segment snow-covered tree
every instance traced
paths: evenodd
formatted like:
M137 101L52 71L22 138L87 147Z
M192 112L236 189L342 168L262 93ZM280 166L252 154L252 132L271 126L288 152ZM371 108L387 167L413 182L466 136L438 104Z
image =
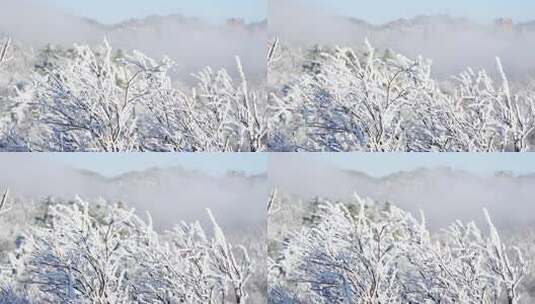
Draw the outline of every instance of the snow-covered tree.
M137 227L134 216L129 211L118 208L114 208L106 218L99 222L89 214L89 207L85 202L78 205L59 205L52 207L51 213L52 219L49 227L36 228L27 240L28 244L26 261L27 283L35 285L40 292L40 298L48 302L75 303L128 303L130 287L126 278L130 254L128 250L136 245L129 244L135 237L133 230Z
M239 58L236 58L237 66L241 81L237 84L224 69L216 72L209 67L197 74L198 86L189 94L169 88L155 92L155 94L145 98L143 103L149 110L148 118L150 122L149 141L146 145L156 150L160 149L175 151L243 151L256 152L266 150L265 143L267 136L267 127L264 106L265 97L263 93L250 90Z
M445 84L432 78L431 62L422 58L412 59L390 52L384 56L367 43L364 51L338 47L332 50L320 48L311 50L304 61L302 71L293 78L272 84L276 89L270 100L270 111L277 127L271 132L270 149L298 151L522 151L531 150L535 127L535 98L530 90L512 90L499 58L497 62L498 80L494 80L483 69L477 73L470 69ZM273 73L281 74L284 67L277 67Z
M48 48L37 57L30 85L16 91L17 95L11 102L10 112L17 113L15 119L9 119L4 132L5 149L23 149L33 151L104 151L108 152L129 151L236 151L253 152L266 150L267 131L266 94L260 89L254 88L248 83L239 58L236 59L239 80L235 80L224 70L215 71L209 67L195 75L198 83L190 89L184 89L175 84L169 75L174 63L167 58L155 60L137 51L130 52L114 51L108 41L99 46L77 45L68 50Z
M214 229L210 237L198 223L181 223L173 231L158 233L153 229L151 220L144 220L121 204L91 204L78 198L74 202L49 205L47 220L35 224L26 231L16 250L9 254L8 262L2 261L0 301L20 301L15 303L203 303L249 303L249 278L256 270L246 247L231 245L209 210L208 212Z
M47 129L43 150L62 151L106 151L111 152L139 150L136 107L140 100L158 90L165 79L165 75L170 66L169 61L156 62L140 53L136 52L130 57L116 59L110 45L105 41L102 50L94 50L87 46L74 46L72 59L61 61L58 66L41 75L37 74L34 85L36 103L40 113L39 119Z
M161 301L165 303L245 303L247 296L244 287L251 273L252 264L244 247L239 246L237 253L227 241L221 229L214 220L213 216L209 213L211 219L214 226L214 238L210 240L198 224L188 225L184 223L176 227L169 237L168 241L161 243L155 238L137 254L142 263L142 267L134 285L136 292L135 300L144 303L150 303Z
M485 214L489 229L488 235L481 232L474 223L465 224L456 222L442 233L433 236L427 228L423 214L419 221L410 214L392 205L382 205L358 198L355 202L334 204L325 201L319 205L317 222L293 232L283 241L283 248L272 260L277 271L270 271L270 303L441 303L523 303L520 286L527 273L527 263L519 249L505 244L501 239L487 212Z

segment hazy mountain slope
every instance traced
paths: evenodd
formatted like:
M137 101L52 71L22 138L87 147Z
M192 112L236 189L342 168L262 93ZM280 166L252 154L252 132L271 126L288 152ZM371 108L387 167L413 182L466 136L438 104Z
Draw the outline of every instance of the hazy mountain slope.
M364 173L304 162L300 163L294 160L294 165L282 164L270 167L270 184L287 194L306 200L319 196L335 200L340 199L350 199L355 192L362 196L381 201L388 201L414 213L424 210L429 220L429 225L433 228L440 228L457 219L482 221L482 209L486 208L495 215L496 223L502 227L521 227L535 223L535 177L531 175L521 176L513 176L506 173L498 173L494 176L483 177L460 170L445 168L422 169L406 172L400 172L379 178L370 176ZM280 169L289 166L293 169L285 171Z
M484 68L491 71L495 69L495 57L500 56L511 78L524 78L535 70L535 65L530 50L535 47L535 28L528 22L521 24L505 18L483 24L466 19L444 15L422 16L396 20L383 24L373 24L358 18L330 15L327 8L316 7L297 1L274 0L269 18L270 24L269 28L270 36L278 36L283 42L299 47L308 48L317 44L327 45L360 46L366 38L373 46L383 50L389 48L410 57L421 55L432 60L435 74L443 78L447 78L462 71L467 67Z
M208 66L216 68L225 68L232 72L236 71L234 56L241 56L247 75L260 82L265 76L265 60L267 33L267 23L263 22L247 24L238 20L229 20L223 24L213 24L194 18L185 17L180 15L158 16L151 16L141 19L133 19L112 25L105 25L93 20L69 15L56 8L44 5L34 0L4 0L0 12L0 37L7 35L29 47L40 48L50 43L69 46L75 43L100 43L106 36L115 47L129 50L136 49L146 53L152 57L168 56L177 61L177 73L188 81L190 74Z
M265 221L265 203L268 191L265 177L232 174L216 177L180 168L155 168L138 172L133 172L110 178L102 176L93 172L54 165L36 160L23 162L12 161L13 165L2 162L2 167L11 173L0 175L0 188L9 187L13 197L19 197L28 200L38 200L51 196L67 200L79 195L88 200L103 198L112 202L123 201L134 207L141 213L150 212L157 227L168 228L181 220L190 221L200 220L208 224L205 208L211 208L220 221L222 226L235 232L262 226Z

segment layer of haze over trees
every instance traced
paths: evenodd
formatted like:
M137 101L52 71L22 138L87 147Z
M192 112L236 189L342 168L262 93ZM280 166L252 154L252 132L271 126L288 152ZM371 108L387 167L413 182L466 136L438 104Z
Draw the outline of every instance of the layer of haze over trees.
M0 35L9 36L27 51L37 52L48 47L60 49L72 47L75 43L80 44L99 45L106 37L114 47L125 51L138 50L152 57L159 58L167 56L176 62L176 68L172 71L177 80L191 84L195 82L191 75L208 66L218 69L223 68L230 71L236 76L234 56L240 56L248 76L257 81L263 81L265 77L265 62L267 31L266 22L262 20L247 22L236 15L234 19L214 21L210 21L192 16L175 14L164 16L155 15L142 18L133 18L114 24L103 24L93 19L70 15L59 8L38 0L5 0L0 15Z
M494 223L501 229L518 229L535 224L535 205L532 200L535 195L535 170L519 173L497 167L489 173L475 173L473 169L454 166L454 162L445 162L435 165L429 164L420 166L417 158L404 158L399 156L398 162L409 162L411 167L401 170L392 170L387 173L376 175L368 171L332 163L321 157L307 157L303 155L282 154L269 156L269 180L270 186L305 202L320 197L335 201L352 199L355 192L364 198L369 197L377 201L390 201L403 209L416 214L422 209L427 216L429 229L437 230L458 219L465 221L481 219L481 211L484 207L492 214ZM351 163L351 158L367 160L366 154L355 153L343 161ZM395 153L388 159L396 159ZM375 162L380 167L381 161ZM485 224L480 220L477 224Z

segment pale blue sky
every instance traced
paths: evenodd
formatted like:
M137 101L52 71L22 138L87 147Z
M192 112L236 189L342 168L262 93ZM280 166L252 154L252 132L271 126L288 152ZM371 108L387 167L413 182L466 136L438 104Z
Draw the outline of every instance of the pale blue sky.
M386 175L400 171L406 171L425 167L429 168L442 167L452 167L458 170L462 170L474 173L478 175L489 175L501 170L510 171L518 175L535 173L535 153L383 153L319 153L315 154L302 155L308 160L322 162L333 165L340 168L351 169L358 171L364 172L377 177Z
M37 0L47 4L51 4L71 14L92 18L104 23L116 23L130 18L137 17L139 18L154 14L165 15L178 13L186 16L203 18L212 21L219 21L230 18L243 18L249 21L256 21L265 19L267 7L267 0Z
M382 176L403 170L406 171L426 167L430 168L447 166L481 175L488 175L501 170L511 171L516 174L524 174L535 173L535 153L318 153L296 154L291 155L301 157L309 161L330 164L340 168L351 169L367 173L373 176ZM113 176L135 170L137 171L153 167L168 167L179 166L217 176L232 170L242 171L252 175L267 172L269 154L265 153L42 153L29 153L25 155L49 162L63 164L72 167L90 170L106 176ZM20 161L20 157L13 160Z
M132 171L138 171L154 167L169 167L180 166L185 168L203 172L216 176L224 174L229 171L234 170L242 171L251 174L257 174L266 172L267 154L257 153L149 153L46 153L42 154L32 154L32 156L49 161L66 165L71 167L90 170L109 177Z
M522 22L535 19L535 1L525 0L372 0L300 0L304 3L315 3L327 11L331 11L337 14L354 16L375 23L382 23L402 17L411 17L422 14L447 14L469 18L481 22L487 22L498 17L511 17L516 21ZM36 0L48 4L54 5L72 14L93 18L105 23L115 23L133 17L142 17L153 14L168 14L179 13L189 16L195 16L217 21L233 17L240 17L250 21L266 19L268 0Z
M302 0L314 2L325 8L329 8L333 11L339 14L352 16L363 19L373 23L382 23L403 17L412 17L416 15L427 14L446 14L463 17L467 17L473 20L484 23L488 22L498 17L510 17L517 21L535 20L535 1L531 0L371 0Z

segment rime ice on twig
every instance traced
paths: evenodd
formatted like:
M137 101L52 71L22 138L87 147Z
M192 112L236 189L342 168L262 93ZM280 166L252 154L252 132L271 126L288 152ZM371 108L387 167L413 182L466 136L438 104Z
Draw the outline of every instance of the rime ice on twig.
M6 212L8 207L7 204L8 197L9 193L9 189L6 189L4 192L0 201L0 214L4 213Z
M10 54L11 39L10 38L6 38L5 41L0 44L0 67L2 67L2 65L11 59Z

